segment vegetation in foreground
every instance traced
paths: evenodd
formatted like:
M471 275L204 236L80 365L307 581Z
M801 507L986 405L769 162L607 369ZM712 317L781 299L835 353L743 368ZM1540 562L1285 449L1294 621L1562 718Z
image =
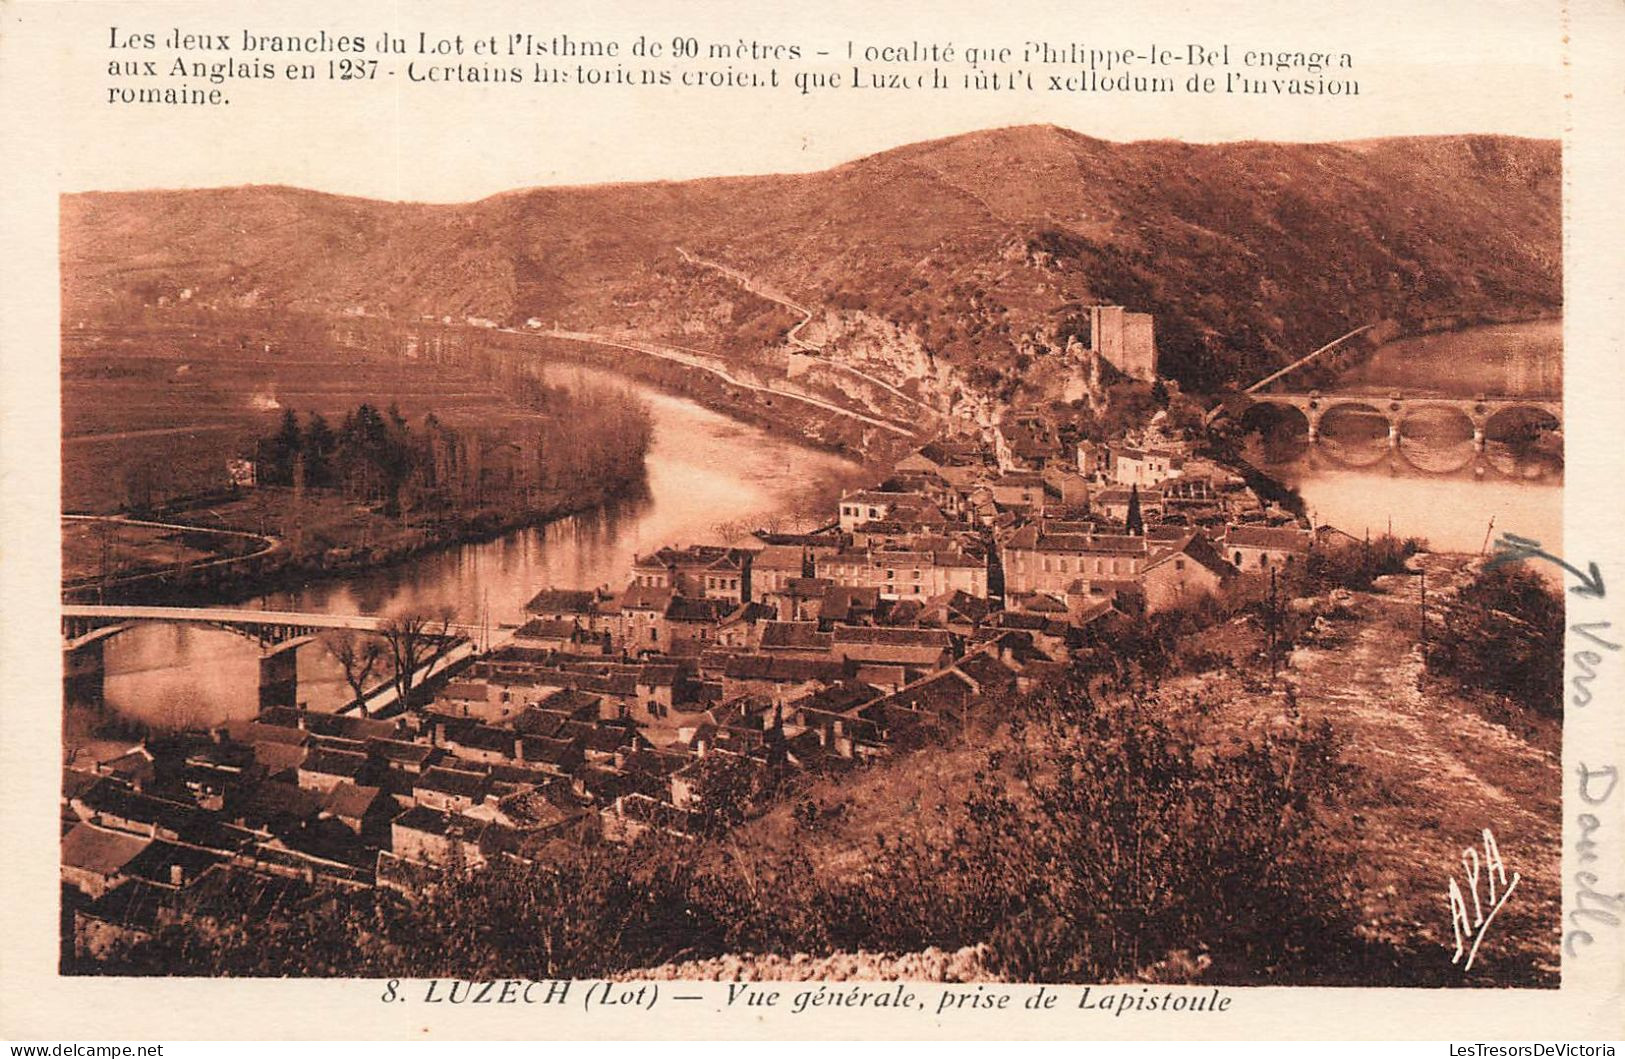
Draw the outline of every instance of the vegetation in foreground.
M1196 733L1159 718L1153 703L1137 698L1101 705L1078 678L1038 695L998 705L1008 720L981 719L969 783L951 799L930 808L898 806L898 827L867 853L867 865L854 876L817 871L799 837L786 847L743 846L723 833L696 842L650 837L629 847L593 846L544 867L513 865L451 875L414 900L384 892L317 893L304 904L267 917L201 917L115 955L93 971L120 974L594 976L675 960L735 952L906 951L987 943L994 972L1017 980L1096 981L1127 978L1196 940L1259 981L1309 979L1329 943L1350 937L1337 890L1344 873L1319 837L1341 789L1335 739L1328 728L1304 726L1279 738L1218 753L1202 747ZM807 838L820 826L816 812L801 815Z

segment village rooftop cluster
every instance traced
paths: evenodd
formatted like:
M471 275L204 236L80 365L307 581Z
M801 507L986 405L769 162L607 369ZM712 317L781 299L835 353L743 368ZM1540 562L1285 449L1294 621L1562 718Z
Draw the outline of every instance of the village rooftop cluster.
M1056 677L1098 623L1125 622L1306 561L1318 535L1259 499L1235 474L1158 427L1111 444L1066 441L1038 414L1000 423L984 439L940 439L906 456L881 485L843 495L827 526L805 533L758 532L743 544L678 543L636 558L624 589L541 589L528 604L528 621L434 691L432 702L390 717L328 714L284 702L210 731L154 736L112 761L66 767L62 800L64 908L79 954L94 957L115 940L143 937L180 916L242 916L304 900L321 885L415 889L447 868L479 866L504 858L543 863L589 841L629 841L650 830L688 837L715 823L707 781L721 768L748 779L801 770L832 776L958 731L972 705Z

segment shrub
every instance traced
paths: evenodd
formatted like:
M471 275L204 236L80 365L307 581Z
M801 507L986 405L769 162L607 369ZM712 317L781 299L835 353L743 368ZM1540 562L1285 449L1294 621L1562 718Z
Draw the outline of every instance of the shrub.
M1444 612L1442 624L1428 650L1428 672L1450 677L1467 689L1518 702L1545 717L1562 717L1564 608L1562 597L1537 573L1520 567L1501 565L1482 569Z

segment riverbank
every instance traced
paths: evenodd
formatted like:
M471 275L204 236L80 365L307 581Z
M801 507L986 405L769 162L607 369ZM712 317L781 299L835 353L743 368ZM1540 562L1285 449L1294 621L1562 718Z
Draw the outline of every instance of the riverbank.
M515 342L515 351L539 352L545 363L559 361L626 377L786 440L879 469L886 468L927 438L902 433L863 421L859 409L845 415L799 399L788 393L776 394L729 384L714 372L678 361L629 351L610 360L606 346L550 336L500 332Z
M334 496L305 496L296 515L291 490L265 487L226 503L165 513L167 518L205 517L222 525L259 526L258 532L281 541L279 548L246 559L242 564L184 568L101 591L94 583L63 590L68 601L163 605L236 603L278 592L287 592L403 564L418 558L462 546L485 543L514 532L539 527L596 510L612 502L648 495L647 473L632 479L575 490L520 513L491 508L415 525L390 518L369 507L349 504Z

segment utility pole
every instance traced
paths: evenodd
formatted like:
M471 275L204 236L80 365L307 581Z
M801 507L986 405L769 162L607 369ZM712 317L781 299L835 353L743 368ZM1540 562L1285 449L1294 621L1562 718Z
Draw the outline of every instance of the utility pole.
M1276 577L1276 569L1272 566L1270 572L1270 585L1268 605L1268 651L1271 681L1273 682L1277 673L1277 649L1279 616L1277 612Z
M1427 660L1428 630L1426 605L1427 601L1426 592L1426 574L1425 569L1420 572L1420 642L1422 659L1425 673Z

